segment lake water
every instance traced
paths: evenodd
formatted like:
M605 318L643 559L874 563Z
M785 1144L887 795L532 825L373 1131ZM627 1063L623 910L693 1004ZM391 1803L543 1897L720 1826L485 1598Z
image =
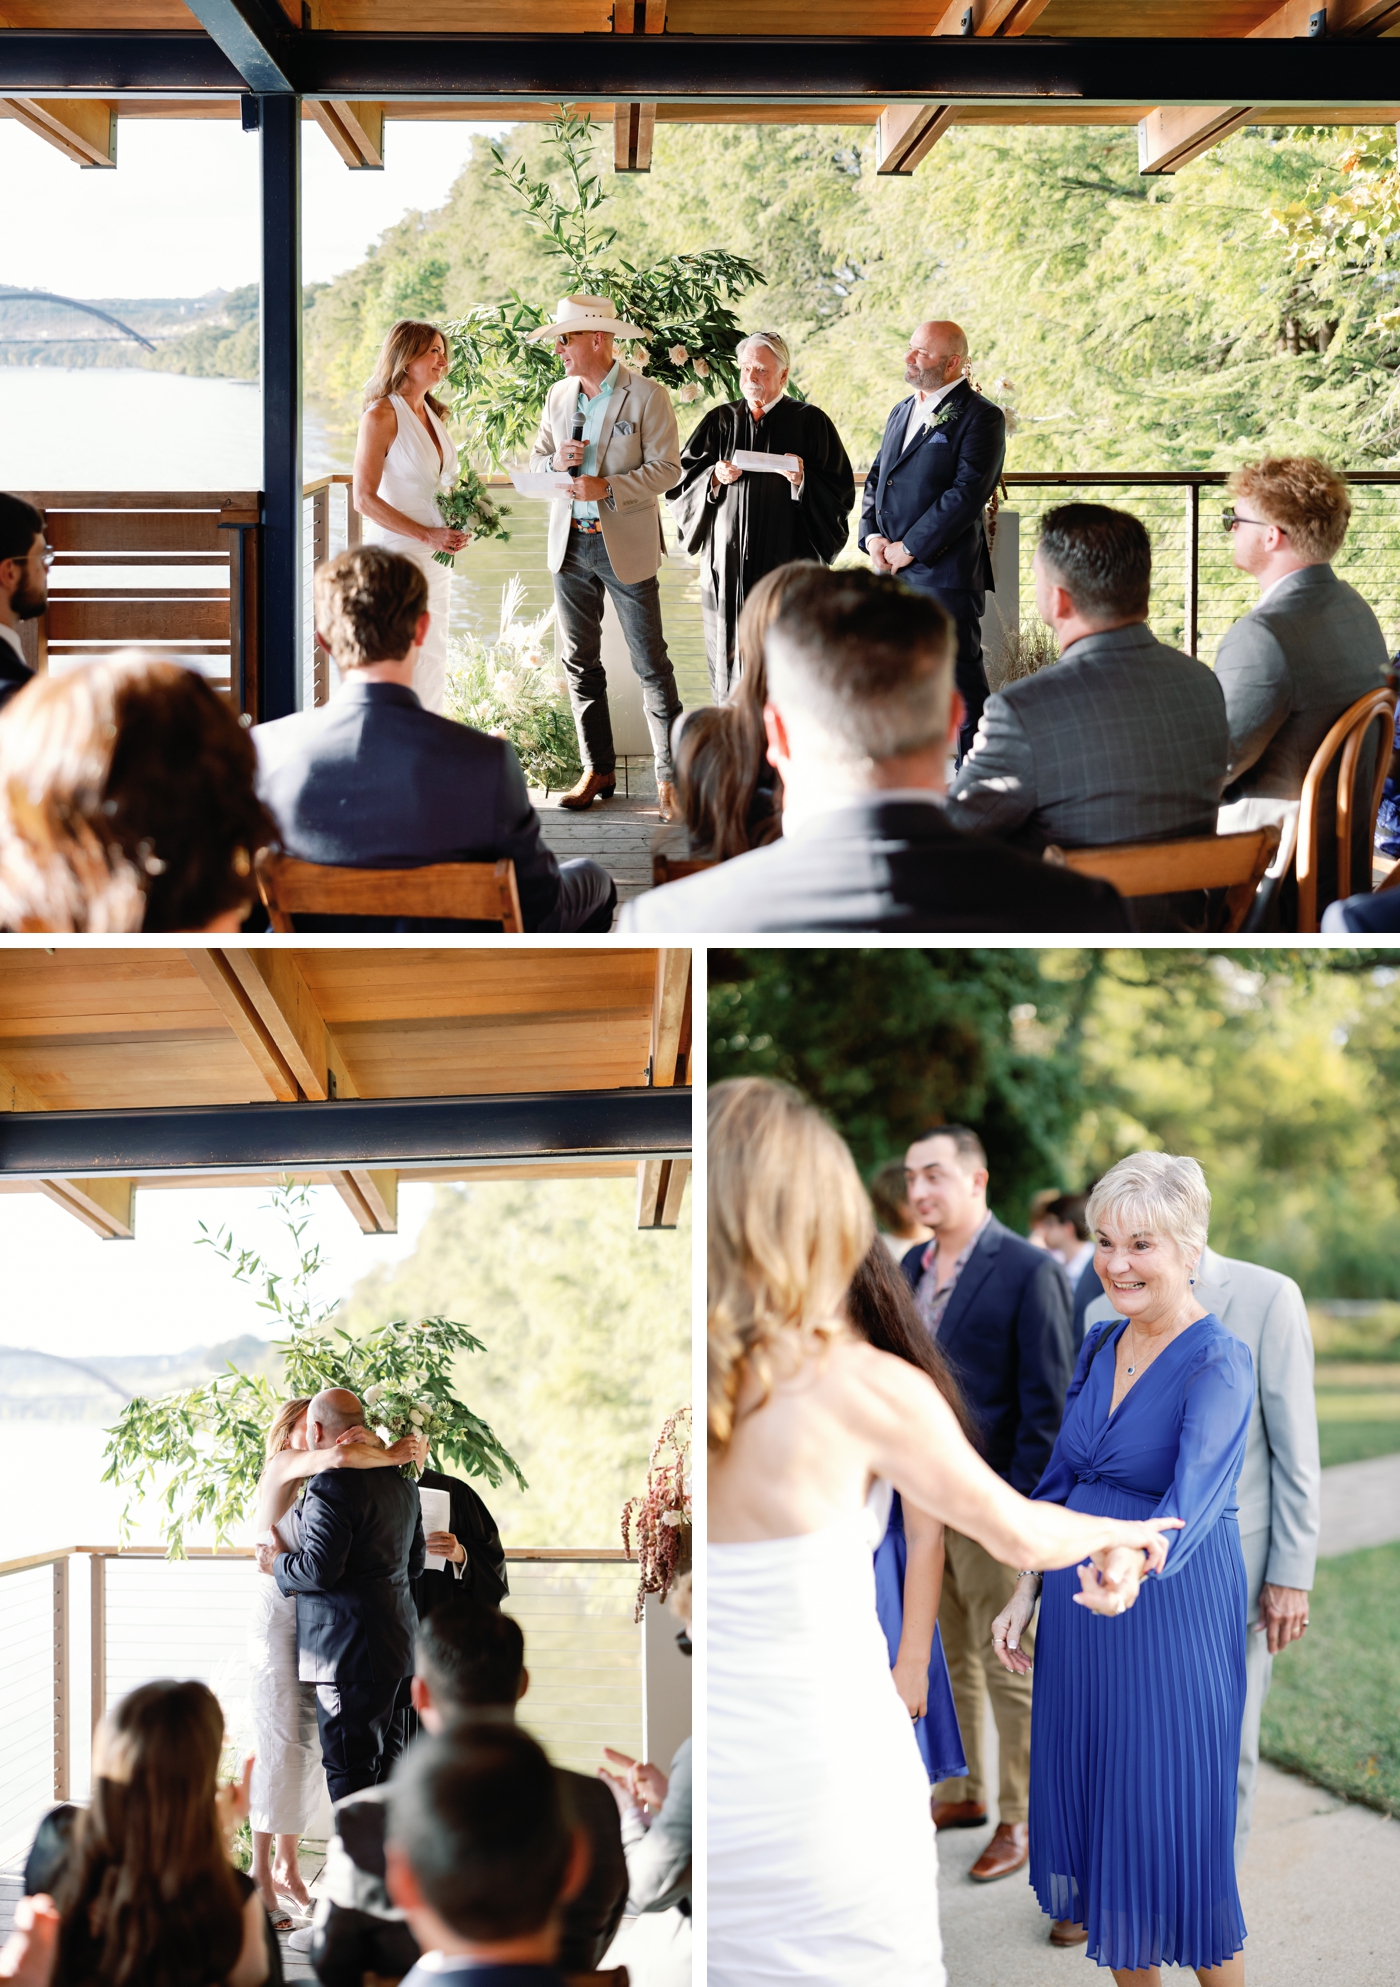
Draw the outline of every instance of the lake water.
M0 367L0 490L253 490L261 485L260 391L256 384L131 369L55 369ZM552 602L552 587L545 557L548 506L518 498L509 501L511 539L474 545L459 559L453 587L451 631L495 633L502 588L517 573L525 583L527 614L543 612ZM660 573L663 619L683 704L690 708L710 702L696 564L683 554L666 559ZM350 470L354 439L312 402L304 410L303 449L305 479ZM101 585L120 586L120 568L100 574ZM674 532L666 518L668 542L674 547Z

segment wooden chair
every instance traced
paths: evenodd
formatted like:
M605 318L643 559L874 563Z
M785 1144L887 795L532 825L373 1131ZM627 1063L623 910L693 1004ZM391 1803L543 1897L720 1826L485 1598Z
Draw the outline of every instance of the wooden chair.
M1231 932L1240 930L1259 884L1279 844L1280 830L1276 823L1241 833L1158 843L1128 844L1066 851L1046 850L1046 856L1081 874L1111 882L1126 899L1198 890L1225 889L1225 921L1217 928Z
M499 924L504 932L524 931L513 861L433 864L411 869L364 869L307 863L264 850L256 862L256 882L274 932L294 932L294 916L411 918L435 922L479 921Z
M1353 843L1364 823L1369 878L1369 853L1374 843L1375 825L1390 760L1397 700L1395 691L1387 686L1368 693L1346 710L1328 732L1314 756L1304 782L1296 827L1296 873L1299 932L1315 932L1320 930L1318 897L1319 837L1323 785L1329 769L1340 753L1335 805L1336 895L1339 900L1351 894ZM1380 727L1370 794L1359 792L1363 744L1372 725Z
M668 883L699 873L717 865L714 858L672 856L662 852L654 852L652 859L652 871L653 887L660 887Z
M566 1987L629 1987L630 1975L625 1965L603 1971L582 1975L565 1976Z

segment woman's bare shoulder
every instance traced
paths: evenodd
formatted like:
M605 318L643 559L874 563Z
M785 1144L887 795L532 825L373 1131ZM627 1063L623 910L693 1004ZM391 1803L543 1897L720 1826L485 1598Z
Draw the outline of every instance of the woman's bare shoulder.
M397 427L397 412L389 398L382 398L370 404L362 416L361 426L373 431Z

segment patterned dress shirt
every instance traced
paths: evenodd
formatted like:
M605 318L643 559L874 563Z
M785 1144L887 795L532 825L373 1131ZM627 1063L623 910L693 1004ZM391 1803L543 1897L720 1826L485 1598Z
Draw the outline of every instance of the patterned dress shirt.
M915 1295L916 1306L931 1335L936 1337L957 1282L990 1218L987 1213L953 1264L945 1282L939 1282L939 1248L937 1238L930 1242L921 1259L921 1274Z

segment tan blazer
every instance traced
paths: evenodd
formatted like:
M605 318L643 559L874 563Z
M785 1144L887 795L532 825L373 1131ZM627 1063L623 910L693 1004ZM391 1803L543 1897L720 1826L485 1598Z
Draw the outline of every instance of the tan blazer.
M654 576L665 554L658 497L681 480L680 446L676 419L667 389L620 365L598 437L598 474L611 480L612 496L598 505L605 545L616 577L629 585ZM530 459L531 470L546 471L557 448L572 438L575 408L581 390L577 381L566 376L551 387ZM548 542L549 570L560 570L567 548L573 500L566 495L552 503Z

